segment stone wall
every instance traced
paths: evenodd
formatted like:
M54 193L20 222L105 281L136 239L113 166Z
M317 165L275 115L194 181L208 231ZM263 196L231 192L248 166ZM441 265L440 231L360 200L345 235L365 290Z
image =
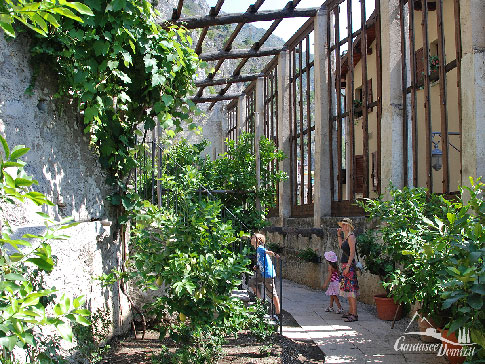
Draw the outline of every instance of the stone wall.
M322 236L299 234L293 229L302 228L308 229L313 228L313 218L289 218L285 219L275 218L270 219L272 227L282 227L289 232L277 233L266 233L267 242L275 243L284 249L281 254L283 261L283 277L298 283L303 284L315 289L321 289L326 278L328 266L323 256L326 251L333 250L340 259L341 254L338 247L337 236L338 222L342 218L332 217L323 217L321 220ZM369 304L373 304L373 296L376 294L385 293L379 282L379 278L374 275L368 273L364 273L359 277L360 291L360 295L359 300ZM308 248L313 249L321 259L321 263L312 263L301 260L298 256L299 252ZM369 222L363 217L352 218L356 228L355 233L357 235L369 227Z
M34 189L45 194L56 205L49 207L43 207L42 211L57 220L71 215L80 224L63 232L70 236L67 240L52 242L53 253L58 259L58 264L46 283L54 285L62 292L72 296L85 295L89 309L105 308L109 310L113 319L113 333L126 331L130 316L129 304L117 287L102 288L94 278L120 265L122 249L119 227L116 222L116 213L105 199L112 192L105 182L106 176L89 146L89 140L83 133L83 126L74 107L67 101L54 100L53 96L56 91L55 78L49 71L49 65L39 65L39 74L31 95L25 92L32 81L32 70L29 60L29 40L23 35L8 43L0 33L0 132L7 140L11 147L21 144L31 148L25 159L27 163L25 170L40 183ZM35 212L41 209L31 204L3 206L2 216L20 236L27 232L39 232L43 230L43 221Z

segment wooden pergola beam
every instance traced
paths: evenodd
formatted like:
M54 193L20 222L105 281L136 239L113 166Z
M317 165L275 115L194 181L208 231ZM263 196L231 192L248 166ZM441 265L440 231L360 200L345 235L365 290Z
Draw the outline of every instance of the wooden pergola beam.
M202 48L203 42L207 34L209 27L204 27L202 30L197 43L195 50L196 53L199 54L202 52ZM214 7L211 7L209 14L211 16L217 16L219 13L224 2L224 0L218 0L218 1Z
M270 21L278 19L301 17L311 17L315 16L319 8L297 9L288 8L288 9L273 11L249 12L234 14L225 14L214 17L210 16L187 18L182 18L173 22L178 25L184 26L188 29L202 28L210 26L223 25L237 23L250 23L260 21Z
M229 52L224 51L209 53L204 53L199 56L200 59L204 61L212 61L224 59L252 58L256 57L273 56L278 54L287 48L281 47L274 47L272 48L266 48L258 50L250 49L239 49L233 50Z
M244 23L237 24L237 25L227 41L225 43L222 50L230 51L232 47L232 44L236 37L239 33L243 27ZM263 4L265 0L258 0L253 4L248 7L247 12L253 12L258 11ZM224 60L219 60L216 65L213 72L209 74L208 78L213 78L223 64ZM204 87L200 87L197 93L197 97L202 97L204 89Z
M231 100L239 98L239 97L245 95L242 93L238 93L240 94L232 94L218 95L203 97L195 97L191 98L191 101L195 103L202 103L213 102Z
M211 86L228 84L246 82L253 81L259 78L264 76L264 73L260 73L256 74L253 74L234 76L226 78L214 79L208 78L204 80L196 81L195 84L198 87L207 87Z
M253 44L252 49L259 49L271 35L279 24L281 23L282 19L276 19L259 40ZM247 63L248 59L247 58L241 60L241 61L234 71L233 76L239 75L240 72L246 63ZM299 4L301 0L292 0L294 1L289 1L286 5L284 9L294 9ZM228 83L224 88L219 91L219 94L222 95L226 93L232 84ZM210 111L217 102L214 102L208 107Z
M176 21L179 19L180 19L181 14L184 0L179 0L177 8L173 8L172 19L172 21Z

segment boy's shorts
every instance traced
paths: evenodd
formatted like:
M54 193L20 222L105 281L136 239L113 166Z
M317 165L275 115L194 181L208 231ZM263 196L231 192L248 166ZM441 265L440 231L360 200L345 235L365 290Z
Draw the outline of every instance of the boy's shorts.
M267 296L273 298L271 297L277 296L277 292L274 278L267 278L263 279L263 278L259 273L255 273L248 283L248 286L254 290L256 289L256 285L262 284L264 283Z

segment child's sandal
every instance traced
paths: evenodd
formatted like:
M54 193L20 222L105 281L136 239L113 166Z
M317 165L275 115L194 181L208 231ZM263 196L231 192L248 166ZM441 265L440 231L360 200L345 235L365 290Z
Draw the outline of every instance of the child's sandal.
M358 316L350 314L350 315L345 318L344 321L345 322L351 322L358 321Z

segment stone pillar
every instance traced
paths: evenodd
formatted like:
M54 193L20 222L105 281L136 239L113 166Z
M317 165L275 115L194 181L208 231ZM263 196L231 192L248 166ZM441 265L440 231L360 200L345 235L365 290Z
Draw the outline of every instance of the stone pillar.
M256 102L255 109L255 133L254 146L256 166L256 187L259 192L261 182L261 169L260 150L259 145L261 138L263 134L264 120L264 77L259 77L256 82L255 95ZM261 210L261 203L258 197L256 200L256 206L258 210Z
M242 127L243 129L246 115L246 97L247 96L243 95L238 98L237 108L236 123L236 141L238 141L240 136L242 132Z
M462 116L463 120L462 127L462 184L470 186L469 177L477 178L485 175L485 2L481 0L461 0L460 7L462 47L463 52L461 78L462 86L461 90L462 100Z
M219 136L216 140L218 142L213 144L213 160L215 160L219 154L224 153L225 140L227 136L227 132L228 118L227 110L224 104L220 103L216 106L217 108L215 113L216 119L214 127Z
M290 172L291 168L290 151L291 146L290 139L290 119L289 108L290 104L289 95L290 90L289 75L289 63L290 55L288 51L282 51L278 57L277 73L278 109L278 145L280 150L284 153L286 157L283 161L279 162L279 169L288 173L288 179L279 183L278 200L279 217L282 219L289 217L291 214L291 191Z
M390 180L397 188L402 188L404 184L403 163L404 165L403 144L402 115L403 111L402 98L401 50L401 43L399 9L399 0L381 0L381 22L382 36L381 40L382 48L382 88L384 91L382 97L382 118L381 125L383 137L381 143L381 178L383 191L388 187Z
M315 105L315 161L314 210L314 227L320 227L322 216L331 216L331 204L332 198L330 185L331 181L329 171L332 165L332 159L330 154L329 127L328 74L328 61L329 53L326 45L327 39L327 11L326 7L322 6L315 17L314 24L314 39L315 45L314 50L315 54L314 63Z

